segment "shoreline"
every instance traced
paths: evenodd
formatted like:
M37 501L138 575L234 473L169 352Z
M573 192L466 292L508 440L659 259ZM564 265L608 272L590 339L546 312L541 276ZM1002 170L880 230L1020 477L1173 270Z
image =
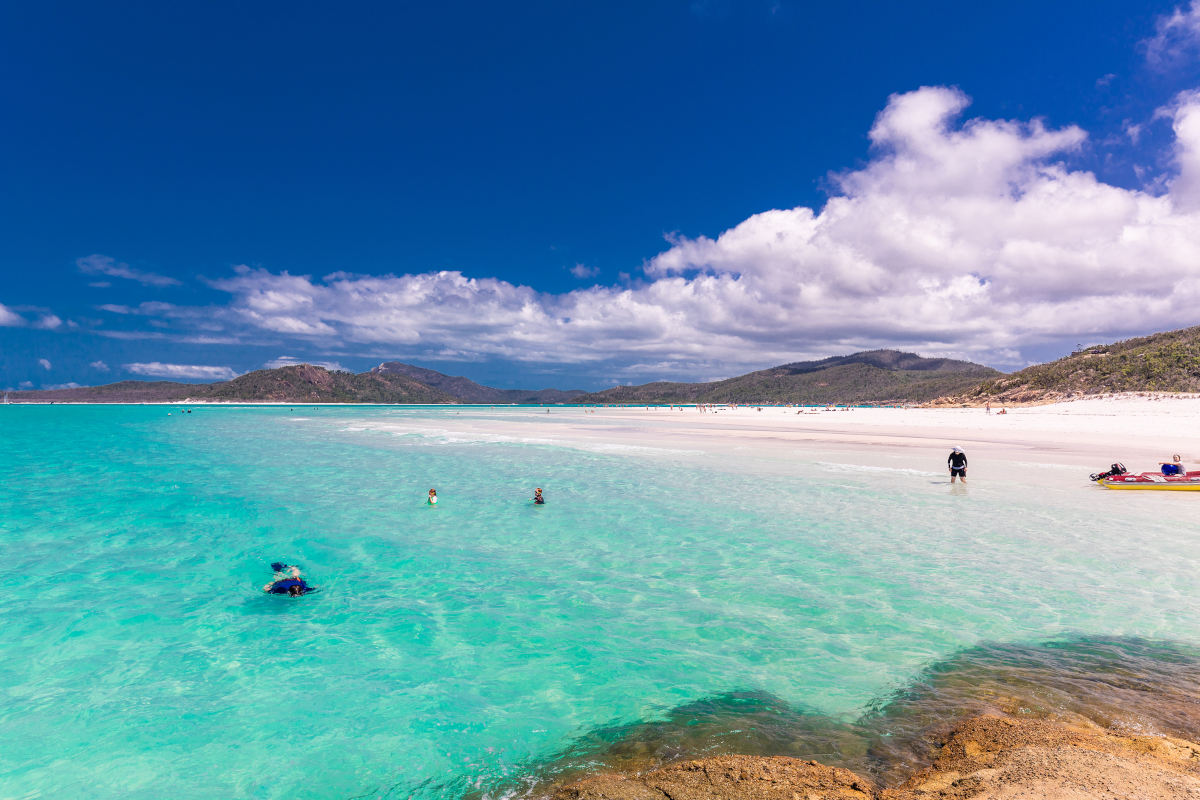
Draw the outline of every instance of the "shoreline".
M789 403L733 402L702 403L694 401L670 403L582 403L561 402L541 403L489 403L485 402L431 403L395 403L218 399L210 398L200 399L186 398L170 400L96 399L90 400L63 398L18 398L2 405L253 405L277 406L281 405L401 407L487 407L518 408L522 407L635 409L640 408L695 408L702 406L724 409L783 408L817 409L832 408L888 409L985 409L986 404L995 403L997 413L1002 408L1029 408L1103 400L1200 400L1200 393L1148 390L1102 394L1075 394L1021 402L985 399L978 402L962 402L956 398L942 398L929 401L903 401L892 403ZM54 390L28 390L38 392L50 392ZM17 394L25 394L27 390L19 390Z
M835 461L854 466L940 470L951 446L963 447L971 460L970 476L986 480L1027 479L1029 465L1069 467L1087 475L1120 460L1134 472L1154 468L1177 452L1185 464L1200 464L1200 394L1165 399L1120 395L1010 410L1008 414L986 413L984 409L940 408L806 407L746 406L699 412L696 406L439 406L449 411L444 418L420 420L380 417L363 421L364 426L383 431L432 435L453 428L454 434L501 442L546 444L584 449L685 451L743 458L761 464L777 460L781 465L801 459Z

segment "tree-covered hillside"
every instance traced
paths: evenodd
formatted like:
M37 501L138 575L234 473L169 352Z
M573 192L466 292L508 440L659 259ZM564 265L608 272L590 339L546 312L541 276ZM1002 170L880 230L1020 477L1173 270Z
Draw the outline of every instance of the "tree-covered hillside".
M1159 391L1166 392L1200 392L1200 326L1081 349L1064 358L984 381L975 391L963 394L966 401L1040 402L1072 396L1127 392Z
M203 394L192 396L221 400L246 400L294 402L431 403L453 403L455 398L404 375L331 371L312 365L304 364L274 369L251 372L226 382L208 386Z

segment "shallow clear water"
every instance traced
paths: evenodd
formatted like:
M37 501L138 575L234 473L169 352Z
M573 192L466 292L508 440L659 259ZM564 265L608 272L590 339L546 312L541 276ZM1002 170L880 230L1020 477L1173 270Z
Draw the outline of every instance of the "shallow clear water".
M200 408L188 416L164 407L1 407L0 514L0 713L0 797L57 797L86 789L93 797L442 797L501 793L603 732L655 725L713 697L768 697L804 716L850 723L921 678L925 670L989 641L1031 645L1057 637L1133 637L1200 645L1194 497L1151 493L1134 497L1068 481L1041 481L1035 468L1025 482L950 488L937 470L843 467L815 451L782 456L566 445L530 410L362 408ZM298 600L262 595L274 559L299 564L321 592ZM464 421L507 416L529 424L530 436L483 436L463 431ZM533 486L546 488L547 506L528 503ZM435 509L422 502L433 485L442 499Z

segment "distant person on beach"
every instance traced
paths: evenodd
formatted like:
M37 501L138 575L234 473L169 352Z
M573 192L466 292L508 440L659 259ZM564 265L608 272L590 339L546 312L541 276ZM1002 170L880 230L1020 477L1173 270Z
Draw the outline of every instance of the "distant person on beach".
M541 488L536 488L533 500L534 504L544 504L545 502L544 496Z
M428 495L428 504L432 505L436 505L438 501L437 493L435 488L430 488Z
M964 484L966 480L967 459L966 455L959 447L954 446L948 458L948 463L951 479L951 484L955 482L956 478L960 478Z
M1171 462L1160 462L1161 469L1163 476L1180 475L1184 474L1187 471L1181 461L1181 456L1175 453Z

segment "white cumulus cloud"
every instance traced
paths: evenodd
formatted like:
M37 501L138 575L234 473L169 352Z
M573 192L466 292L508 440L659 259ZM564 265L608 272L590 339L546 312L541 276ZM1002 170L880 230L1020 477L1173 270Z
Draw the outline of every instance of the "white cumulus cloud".
M1143 42L1148 63L1166 70L1177 61L1200 50L1200 0L1192 0L1191 5L1175 7L1171 13L1159 17L1156 21L1156 34Z
M575 277L581 279L591 278L597 276L600 272L599 268L589 266L582 263L577 263L568 271Z
M596 286L555 296L491 278L470 278L453 271L393 276L330 275L320 279L245 267L212 285L232 296L226 313L243 329L272 332L324 347L353 343L379 350L452 350L477 358L497 357L546 363L615 362L646 365L644 374L727 374L772 363L877 347L895 347L963 356L994 364L1018 366L1022 348L1059 341L1099 341L1200 323L1200 98L1182 94L1172 106L1178 173L1163 192L1116 187L1065 164L1088 138L1078 126L1050 127L1040 120L961 119L970 101L960 90L928 87L891 97L869 132L873 151L864 167L833 176L837 193L820 209L802 207L762 211L714 237L672 237L668 249L646 262L645 280L626 287Z
M237 373L227 366L186 365L155 362L138 362L125 364L125 369L136 374L148 376L181 379L227 380L237 377Z
M97 254L93 254L89 256L77 259L76 263L81 273L92 275L102 275L127 279L151 286L162 287L180 285L180 281L170 277L135 269L108 256Z
M98 360L96 361L90 362L89 366L94 369L101 371L108 371L109 369L108 365L102 360Z
M51 362L47 359L43 358L39 358L37 363L45 370L51 370L52 366Z
M1181 93L1170 108L1161 110L1162 115L1171 115L1176 139L1175 153L1179 173L1170 183L1170 193L1177 206L1191 210L1200 209L1200 91Z
M0 304L0 327L13 327L22 325L26 322L21 316L10 310L2 304Z

